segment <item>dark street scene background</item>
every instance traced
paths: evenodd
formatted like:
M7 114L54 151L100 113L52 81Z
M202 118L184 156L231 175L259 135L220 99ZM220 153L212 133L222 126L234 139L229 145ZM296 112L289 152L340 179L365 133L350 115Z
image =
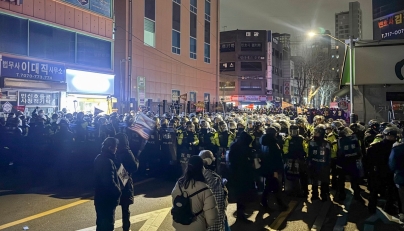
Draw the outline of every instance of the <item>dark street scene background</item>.
M302 231L404 231L404 20L404 0L108 0L0 0L0 231L32 230L37 231L65 230L70 231L263 231L267 230Z

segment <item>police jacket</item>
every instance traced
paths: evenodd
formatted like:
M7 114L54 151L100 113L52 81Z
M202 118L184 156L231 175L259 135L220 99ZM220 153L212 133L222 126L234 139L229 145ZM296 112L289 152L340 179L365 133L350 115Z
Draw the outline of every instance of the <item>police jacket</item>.
M282 151L275 137L271 137L267 133L260 138L261 149L262 153L262 163L263 171L268 174L271 174L275 172L279 172L283 171Z
M306 151L305 151L307 148L307 144L304 137L300 135L298 136L288 136L285 140L285 142L283 148L283 154L284 154L286 158L293 159L305 159L307 155Z
M308 161L309 163L314 169L319 170L324 167L326 167L330 165L331 153L331 143L324 139L317 141L313 139L309 141L308 148Z
M351 164L356 163L357 160L361 159L362 155L359 139L354 135L350 136L345 136L340 138L337 142L338 149L337 156L337 161L338 165L343 166L347 166Z
M332 132L328 134L327 135L326 139L331 143L331 156L332 158L336 158L337 156L337 150L338 148L337 143L338 137Z
M382 141L376 143L372 143L368 149L367 148L368 166L372 174L379 177L389 177L393 174L392 173L388 165L389 159L389 158L394 142L386 140L382 140Z
M228 131L224 131L222 132L218 132L217 134L216 145L219 147L225 148L229 148L233 141L234 141L235 137L235 136L232 132Z
M206 148L204 149L208 149L215 145L216 141L215 140L215 130L211 128L201 128L198 134L199 140L199 144L200 146Z
M121 194L120 182L118 178L117 169L114 162L116 160L114 154L103 152L96 157L94 163L95 188L94 203L96 206L99 205L109 206L113 207L118 205Z
M389 159L389 165L390 169L394 174L394 183L402 187L403 185L404 187L404 143L402 143L392 148Z

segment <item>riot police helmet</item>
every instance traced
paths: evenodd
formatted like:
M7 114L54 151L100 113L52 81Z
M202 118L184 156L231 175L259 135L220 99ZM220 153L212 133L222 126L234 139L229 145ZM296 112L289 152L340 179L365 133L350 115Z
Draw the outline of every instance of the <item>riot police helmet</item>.
M164 127L168 127L169 123L168 119L167 118L163 118L161 121L161 126Z
M341 137L351 136L353 133L353 132L349 127L345 127L341 129L339 129L338 135Z
M339 130L339 129L344 127L344 125L339 121L338 120L334 121L331 125L331 127L335 130Z
M280 124L278 123L272 123L271 126L272 127L276 129L278 133L279 132L280 132L282 128Z
M377 120L373 119L368 122L368 127L372 129L373 130L379 131L380 125L380 124Z
M326 131L326 127L324 125L320 124L318 125L314 128L314 136L317 137L324 138L325 136Z
M290 136L295 137L299 135L299 127L297 125L293 124L289 127L290 135Z
M379 131L381 134L387 127L391 127L392 125L392 124L385 122L383 122L380 124Z
M235 121L230 121L229 123L229 127L232 131L233 130L237 128L237 125Z
M191 120L193 123L199 123L199 119L196 117L192 117Z
M218 125L220 125L218 127L220 132L223 132L228 130L227 125L224 121L220 121Z
M189 123L187 122L186 128L188 132L195 132L195 125L191 122L189 120Z
M211 126L210 125L206 120L202 119L201 121L200 119L200 127L203 129L207 129Z
M397 136L398 134L398 129L395 127L386 127L383 131L383 135L388 136Z
M266 134L272 137L275 137L278 132L277 128L270 126L272 127L268 127L266 130Z

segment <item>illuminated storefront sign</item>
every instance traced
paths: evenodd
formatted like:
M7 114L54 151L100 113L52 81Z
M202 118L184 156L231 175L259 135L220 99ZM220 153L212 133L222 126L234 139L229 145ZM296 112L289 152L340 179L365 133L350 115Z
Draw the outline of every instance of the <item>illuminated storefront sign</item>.
M404 13L400 13L391 15L388 16L374 21L374 33L375 39L389 40L394 39L404 39L404 22L403 24Z
M107 95L114 95L114 75L96 73L92 72L81 71L69 69L67 69L66 72L67 92L70 93L88 94Z
M18 78L34 80L54 81L65 82L65 66L60 64L55 64L47 62L39 61L34 61L20 58L16 58L0 55L0 75L3 77Z

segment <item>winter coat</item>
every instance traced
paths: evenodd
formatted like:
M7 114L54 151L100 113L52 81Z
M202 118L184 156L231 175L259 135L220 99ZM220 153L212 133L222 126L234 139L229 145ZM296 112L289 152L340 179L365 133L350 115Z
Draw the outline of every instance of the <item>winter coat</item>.
M367 149L368 165L370 172L371 175L380 179L387 178L393 178L393 172L390 170L389 165L389 161L390 153L391 153L394 142L389 141L385 140L379 141L381 142L371 144L369 148Z
M283 164L281 147L279 145L276 138L272 137L267 134L260 138L260 144L262 145L261 149L263 154L262 157L262 171L265 176L269 175L267 174L273 175L274 172L282 172L283 170Z
M236 198L242 196L249 191L254 188L253 171L253 166L252 151L249 145L252 141L251 136L244 131L237 140L232 144L231 144L228 156L229 162L230 179L232 187L230 188L234 190L234 194Z
M403 188L404 184L404 143L402 143L392 148L389 159L389 166L391 170L394 174L394 183Z
M116 153L116 159L115 161L116 167L118 170L121 164L122 164L125 169L129 174L130 176L128 181L125 186L121 185L123 189L122 190L122 194L120 198L120 203L121 205L126 204L133 204L134 202L134 187L133 182L132 175L138 170L139 162L135 156L133 154L129 147L129 143L127 139L123 139L119 137L118 136L123 133L119 133L116 138L118 138L120 143L119 143L117 152Z
M194 222L189 225L184 225L177 223L173 220L173 226L176 231L206 231L208 227L214 225L218 216L218 210L215 198L211 190L209 189L201 192L191 198L191 205L193 213L195 214L203 210L203 212L198 216ZM190 195L208 186L206 183L198 181L191 181L187 189L182 188L182 191L186 194ZM181 191L177 182L171 194L173 203L175 198L180 195L181 195Z
M228 202L228 194L226 186L223 185L222 178L215 172L209 169L204 169L203 174L206 180L206 182L209 187L212 191L216 201L218 208L218 213L219 211L218 218L214 225L209 227L207 231L224 231L224 224L226 216L226 210Z
M117 169L114 163L115 159L115 155L110 153L105 153L103 152L96 157L94 163L95 187L94 203L97 207L97 205L108 206L113 207L118 205L121 194L120 183L118 178Z

